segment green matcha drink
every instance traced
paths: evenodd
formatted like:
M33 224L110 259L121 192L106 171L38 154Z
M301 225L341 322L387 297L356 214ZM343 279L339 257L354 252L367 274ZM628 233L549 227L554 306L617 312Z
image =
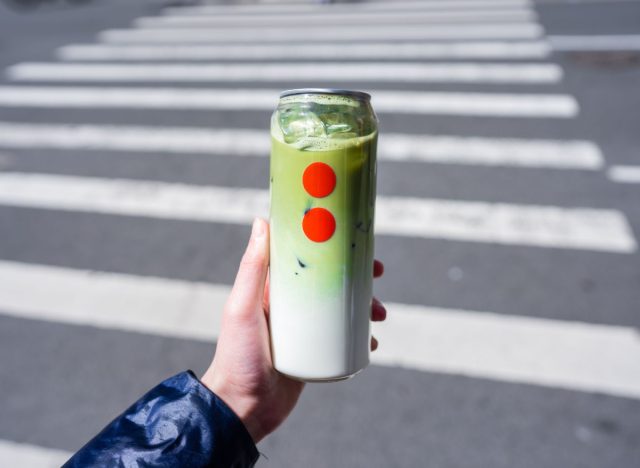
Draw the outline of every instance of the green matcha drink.
M369 361L370 319L372 292L374 203L375 197L377 122L367 95L363 93L327 90L295 90L283 94L271 122L272 149L271 156L271 201L270 326L274 364L277 370L292 377L304 380L335 380L349 377L366 367Z

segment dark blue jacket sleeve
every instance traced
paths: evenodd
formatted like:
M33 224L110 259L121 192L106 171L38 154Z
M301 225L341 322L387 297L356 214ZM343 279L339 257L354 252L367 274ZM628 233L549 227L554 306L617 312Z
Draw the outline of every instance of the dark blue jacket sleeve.
M170 378L155 387L106 427L71 458L62 468L111 467L133 468L180 467L240 468L253 467L259 455L252 439L241 421L225 403L201 383L189 370Z

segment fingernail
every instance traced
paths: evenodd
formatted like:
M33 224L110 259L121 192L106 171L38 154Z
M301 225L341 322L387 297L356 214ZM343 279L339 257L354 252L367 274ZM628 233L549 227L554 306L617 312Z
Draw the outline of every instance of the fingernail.
M261 219L257 218L256 218L253 223L252 228L252 237L255 238L260 238L264 236L266 231L265 228L265 224Z

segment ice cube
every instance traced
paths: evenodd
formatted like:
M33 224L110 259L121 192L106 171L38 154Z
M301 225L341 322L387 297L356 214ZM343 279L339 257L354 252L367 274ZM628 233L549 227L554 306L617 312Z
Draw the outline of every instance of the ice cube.
M358 123L352 114L341 112L328 112L320 115L320 119L324 122L326 134L331 138L344 138L344 136L338 134L354 133L358 133Z
M304 138L313 137L322 137L326 136L324 123L316 114L306 109L293 109L289 108L279 112L279 124L282 131L285 142L291 144L295 143Z

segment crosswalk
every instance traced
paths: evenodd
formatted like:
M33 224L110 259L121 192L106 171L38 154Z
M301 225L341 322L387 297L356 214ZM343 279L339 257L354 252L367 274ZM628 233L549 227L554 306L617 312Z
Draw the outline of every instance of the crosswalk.
M342 14L351 11L359 12L368 11L384 12L401 10L420 11L440 11L465 10L470 8L487 9L501 9L507 7L511 8L530 7L530 0L454 0L446 1L446 8L441 1L422 1L418 0L391 2L366 2L356 5L348 3L331 5L331 12ZM191 7L168 8L164 11L169 15L194 15L194 16L242 13L248 15L270 13L288 13L296 12L315 13L319 11L326 11L326 7L308 2L291 5L283 4L269 5L242 4L222 5L202 5Z
M429 40L503 38L514 39L536 39L543 34L540 26L528 23L510 24L495 23L460 27L456 25L436 25L428 28L418 25L396 26L351 26L347 28L320 26L280 28L245 28L197 29L186 28L105 30L98 36L102 42L109 43L177 43L183 44L233 41L243 43L250 42L278 42L299 41L324 42L329 36L333 40L349 40L353 41L380 40Z
M609 176L613 181L623 183L640 183L640 166L612 166L609 171Z
M625 217L615 210L605 210L495 204L409 197L391 197L379 195L376 201L376 232L381 235L402 236L550 247L556 247L629 253L636 252L637 246ZM161 218L240 224L250 224L255 216L268 217L269 192L257 189L189 186L181 184L38 174L32 173L0 174L0 202L4 205Z
M34 86L24 87L10 86L0 86L0 107L71 108L167 109L184 110L271 110L276 105L277 89L231 89L151 88L110 87ZM576 117L579 105L573 97L562 94L524 94L456 92L388 91L366 90L376 95L376 111L382 114L387 113L419 115L453 115L499 117L534 118L544 117L562 119Z
M101 150L156 154L161 153L182 153L231 156L267 157L270 149L269 136L263 131L237 128L219 129L149 126L28 124L8 122L0 122L0 143L4 148L45 149ZM386 133L379 143L379 161L408 161L449 164L527 167L544 167L558 169L599 170L604 166L604 159L598 146L588 141L484 138L438 135Z
M548 174L575 174L607 182L640 182L638 167L610 166L600 146L587 138L530 138L525 132L505 134L500 126L508 119L524 126L550 120L560 125L580 117L579 101L564 89L564 69L556 62L529 0L414 0L327 5L311 3L167 7L160 15L131 18L131 28L96 31L96 44L66 44L55 50L56 62L27 61L7 67L0 89L0 209L41 213L124 217L132 224L155 220L161 223L205 224L217 229L244 229L254 217L268 214L268 191L244 180L242 171L231 174L228 186L155 178L156 169L171 157L188 156L182 169L197 159L223 165L262 164L265 182L269 149L268 114L275 107L279 88L311 85L358 86L370 91L383 128L378 149L381 173L387 167L426 175L435 166L451 171L501 170L522 184L537 183ZM518 297L510 297L512 311L468 310L430 302L426 283L421 303L390 302L388 323L374 327L382 346L372 357L376 367L483 379L503 385L524 384L538 388L640 400L640 340L633 324L578 321L518 314ZM444 242L447 249L487 248L486 262L496 250L559 254L551 268L561 269L565 254L624 262L637 256L637 234L623 208L612 205L593 207L586 202L558 200L558 205L512 202L506 192L501 201L418 196L410 185L397 194L381 183L377 204L376 233L400 251L415 243ZM196 342L214 342L229 284L181 279L170 272L164 277L12 259L0 259L0 317L184 339ZM55 466L74 447L42 448L15 440L0 440L0 466ZM114 166L128 159L138 164L145 177L90 173L96 157ZM440 132L442 118L482 120L485 135L458 135L455 126ZM227 114L229 124L212 128L191 125L188 115ZM62 153L74 154L82 169L51 170ZM264 115L260 129L242 124L244 115ZM21 167L21 157L37 153L40 167ZM146 121L131 126L121 122L134 110ZM420 283L430 266L409 273ZM461 280L455 266L449 272L453 281ZM34 119L19 116L34 110Z
M190 65L83 65L26 63L10 68L7 73L13 80L22 81L110 82L200 82L243 81L330 80L365 82L406 82L413 83L436 82L523 83L552 83L560 81L563 73L558 66L549 64L528 64L504 65L469 63L447 64L425 64L368 62L358 64L324 63L293 64L289 63L258 64Z
M226 26L235 24L242 25L270 25L299 24L303 22L307 24L324 24L328 22L332 25L345 24L352 24L360 22L388 24L390 22L413 22L425 24L450 21L463 22L477 22L479 18L488 21L504 21L515 22L536 19L535 13L528 9L515 9L485 10L481 9L457 11L391 11L383 15L376 13L358 11L344 12L339 16L331 13L299 14L276 15L266 14L258 16L236 15L226 15L222 18L214 16L173 16L145 17L136 19L133 25L143 28L158 28L178 25L193 27Z
M389 42L341 43L328 41L320 43L252 44L234 44L214 45L191 44L187 46L170 44L157 45L103 44L73 44L61 47L57 52L60 59L78 62L112 60L123 62L134 61L139 62L158 61L254 60L259 61L275 59L347 59L351 60L374 59L407 59L411 60L430 59L541 59L549 56L552 50L546 41L504 41L488 40L480 42L466 42L462 41L433 43L425 42Z
M69 457L71 453L60 450L40 447L30 444L24 444L7 441L0 441L0 460L8 466L22 466L46 468L55 468L61 466Z
M630 327L594 325L533 318L507 317L486 313L391 303L389 307L394 316L389 323L375 328L376 335L389 344L371 357L375 365L396 366L427 371L458 373L507 381L552 385L576 390L597 391L633 398L640 398L640 389L636 383L640 375L636 361L640 348L634 329ZM102 272L98 274L94 272L55 267L0 262L0 308L20 317L141 332L213 342L218 336L221 318L220 313L230 289L226 286ZM584 358L591 363L590 369L575 365ZM34 293L27 296L21 293L28 286ZM479 335L487 337L481 341L473 338Z

